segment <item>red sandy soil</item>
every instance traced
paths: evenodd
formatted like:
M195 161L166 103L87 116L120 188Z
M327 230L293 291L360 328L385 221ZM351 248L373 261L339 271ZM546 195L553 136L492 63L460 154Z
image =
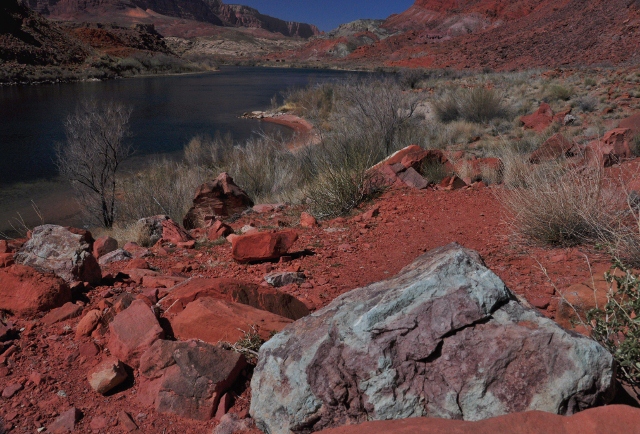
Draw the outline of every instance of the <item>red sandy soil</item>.
M367 221L361 221L359 214L349 218L323 222L319 228L305 229L298 226L299 210L286 207L283 211L248 215L233 223L234 229L250 223L262 229L290 226L297 230L299 237L291 252L313 252L287 262L242 265L232 261L230 243L191 250L178 249L148 259L151 265L169 275L231 277L246 281L261 282L266 272L299 269L308 276L307 283L283 288L285 292L295 295L313 309L321 308L346 291L392 276L424 252L454 241L480 252L489 267L501 277L512 290L530 300L556 298L553 284L561 288L586 280L590 274L585 254L593 266L607 263L607 257L588 248L548 249L520 244L505 221L506 216L496 197L497 188L471 189L453 191L415 190L394 186L374 201L362 206L362 212L378 206L381 214ZM136 420L142 433L208 433L217 421L198 422L156 413L136 401L138 382L105 398L92 391L86 380L86 372L101 357L92 353L87 345L80 346L74 335L77 318L47 327L40 322L17 320L17 328L26 328L15 344L19 351L8 359L8 367L0 366L0 390L15 382L24 383L25 388L0 406L0 417L20 428L12 432L32 431L51 422L59 413L74 405L86 415L78 424L77 432L90 432L91 419L102 416L114 425L119 411L126 410ZM116 284L116 288L99 287L89 292L87 306L95 309L107 290L116 293L125 289L135 293L141 290L133 284ZM246 413L251 393L240 386L235 389L235 404L231 412ZM41 374L46 380L37 386L28 380L34 372ZM553 302L542 313L553 319L556 306ZM109 427L94 432L122 432L121 428ZM105 270L115 272L123 268L124 264L114 264ZM551 281L542 272L540 265L546 268ZM98 340L98 346L103 347L107 342Z

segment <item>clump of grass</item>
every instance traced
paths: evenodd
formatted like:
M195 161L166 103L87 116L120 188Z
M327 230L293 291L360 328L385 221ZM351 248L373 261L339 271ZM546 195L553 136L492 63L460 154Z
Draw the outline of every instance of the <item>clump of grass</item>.
M441 98L434 101L433 105L436 115L441 122L451 122L460 119L476 123L486 123L493 119L504 118L508 117L508 111L503 102L503 97L496 90L481 86L468 89L447 91Z
M519 233L529 239L542 244L564 246L595 241L608 232L612 222L618 221L621 208L619 197L604 177L602 169L582 170L569 169L558 163L547 163L524 169L518 173L518 180L508 180L513 185L518 185L517 188L505 189L499 196L505 207L511 212L513 225ZM505 180L509 175L509 166L513 162L505 161Z
M573 88L557 84L554 84L549 87L547 91L546 96L549 101L557 101L559 100L564 101L568 101L573 96L574 92Z
M235 343L230 345L232 349L246 356L249 360L253 360L257 359L259 350L265 342L265 340L261 338L256 325L251 325L248 331L243 331L243 336Z
M424 178L431 182L435 184L439 184L448 176L450 176L450 174L440 162L436 161L425 161L420 168L420 172Z

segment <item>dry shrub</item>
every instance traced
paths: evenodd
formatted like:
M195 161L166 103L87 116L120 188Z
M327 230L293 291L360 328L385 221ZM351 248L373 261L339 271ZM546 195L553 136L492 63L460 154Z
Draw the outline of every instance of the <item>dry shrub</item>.
M461 119L471 122L478 123L487 123L493 119L508 118L509 111L504 104L502 95L493 89L482 86L472 88L459 90L450 90L438 99L432 102L435 113L439 120L443 122L450 122Z
M309 201L311 213L319 219L334 217L346 214L361 203L367 196L376 192L376 183L368 169L382 159L378 149L356 141L348 142L334 142L326 141L319 145L307 148L304 157L304 168L308 181L305 191Z
M622 205L619 200L620 196L610 181L603 177L603 169L591 168L571 169L558 163L549 163L538 165L529 165L528 170L517 174L519 187L504 189L499 195L501 202L511 212L513 225L519 233L530 239L543 244L558 245L573 245L585 242L597 241L616 222L620 221L620 212ZM505 162L505 170L509 170L509 162Z
M207 180L211 176L211 172L201 167L190 167L183 163L174 162L164 159L151 164L148 168L129 176L125 177L121 180L122 190L118 202L118 220L121 224L125 224L136 221L141 218L161 214L167 215L177 222L181 222L184 216L192 204L192 199L197 187Z

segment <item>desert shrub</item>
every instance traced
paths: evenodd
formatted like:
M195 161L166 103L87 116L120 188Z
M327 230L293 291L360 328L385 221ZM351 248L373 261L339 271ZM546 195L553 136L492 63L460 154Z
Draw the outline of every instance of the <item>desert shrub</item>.
M425 77L425 71L421 69L402 69L399 75L399 83L403 89L414 89L418 88L420 83Z
M599 103L598 99L593 96L587 96L583 96L577 99L576 102L577 107L583 112L594 112L597 108Z
M618 221L621 205L618 194L604 177L601 169L586 169L580 170L567 168L558 163L541 164L524 168L520 165L514 166L513 161L503 160L505 164L505 182L518 187L503 190L499 196L502 203L511 213L513 226L518 232L531 240L544 244L557 245L571 245L598 240L602 235L607 233L612 222ZM515 168L518 172L516 176L509 172Z
M238 145L233 148L225 166L219 166L214 162L217 172L226 171L234 177L234 181L256 202L290 201L295 199L295 195L300 185L301 170L299 168L299 161L282 140L265 137L251 139L243 146Z
M417 120L416 109L420 101L420 96L412 93L404 93L399 85L393 80L387 78L382 80L370 79L351 80L341 84L336 90L336 103L330 119L332 132L345 137L357 137L361 140L365 140L371 144L377 143L386 155L409 144L399 140L402 132L414 125Z
M547 91L546 96L549 101L559 101L557 100L568 101L573 96L574 92L572 88L564 86L558 84L554 84L549 87Z
M470 122L479 123L486 123L493 119L504 118L508 117L508 111L503 102L503 98L497 91L481 86L473 88L460 90L450 90L446 92L439 98L432 102L435 113L438 119L443 122L450 122L462 119Z
M612 268L613 272L605 272L605 279L610 285L606 305L601 308L596 308L587 312L587 319L592 327L592 337L602 345L611 353L618 364L618 375L623 381L635 386L640 385L640 323L636 317L640 309L640 278L617 259Z
M458 96L454 90L447 92L439 98L432 101L432 104L436 117L442 122L448 123L459 119L460 115Z
M291 89L284 93L285 104L284 108L291 111L296 114L312 121L323 121L327 119L333 110L334 96L336 85L335 83L323 83L321 84L311 85L305 88Z
M478 123L486 123L492 119L503 118L507 116L507 110L502 101L502 97L496 90L483 87L478 87L469 89L464 92L461 100L460 113L465 120Z
M319 145L307 148L303 157L303 168L307 181L305 190L312 214L321 219L344 215L360 204L369 195L375 193L376 181L367 170L382 158L378 148L369 146L365 143L354 141L327 140Z
M177 222L181 222L184 216L192 204L193 196L197 188L211 176L211 172L203 168L163 159L152 163L146 168L134 174L122 177L120 181L122 187L118 199L118 221L122 226L141 218L161 214L167 215Z
M591 77L587 77L586 79L585 77L584 84L586 86L592 86L592 87L597 85L597 81L593 78Z

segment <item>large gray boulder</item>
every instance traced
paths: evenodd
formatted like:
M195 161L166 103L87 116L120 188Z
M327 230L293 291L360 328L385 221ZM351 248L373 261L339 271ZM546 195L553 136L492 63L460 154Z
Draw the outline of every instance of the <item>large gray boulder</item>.
M48 224L34 228L31 237L15 256L15 261L20 264L30 266L44 272L51 272L68 282L79 281L88 282L93 285L99 284L102 276L100 266L92 253L93 239L90 232L81 229L71 228Z
M252 396L250 412L260 428L269 433L312 432L326 428L372 420L398 419L425 416L474 421L520 411L537 410L560 414L570 414L608 401L614 391L614 363L611 355L593 340L567 331L517 300L500 279L485 266L477 253L452 244L424 254L393 278L348 292L323 309L295 322L262 346L251 384Z

